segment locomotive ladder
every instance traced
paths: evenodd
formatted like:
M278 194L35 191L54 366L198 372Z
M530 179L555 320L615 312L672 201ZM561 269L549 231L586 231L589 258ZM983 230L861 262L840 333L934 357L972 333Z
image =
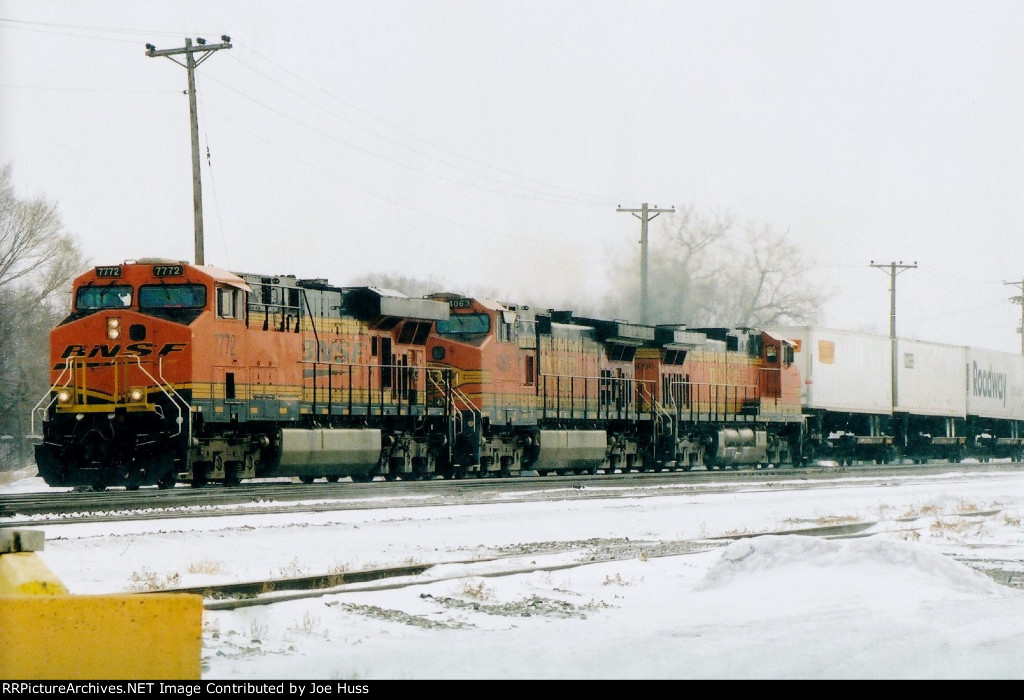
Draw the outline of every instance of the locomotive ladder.
M665 410L664 406L654 398L653 388L648 388L645 393L644 383L638 383L637 390L641 400L647 402L650 407L652 415L657 416L659 415L665 419L667 424L671 426L671 433L674 438L678 438L677 429L677 423L669 412ZM653 419L653 437L656 441L663 434L660 428L661 422Z
M467 395L450 381L451 370L433 371L428 370L427 377L436 390L445 396L446 410L450 416L448 422L448 455L450 461L457 436L464 433L464 411L469 411L473 417L474 429L478 429L482 424L482 412L474 406ZM440 383L436 377L440 373ZM460 410L458 402L463 406Z
M463 428L462 421L462 411L469 411L474 417L475 425L480 425L482 418L482 412L473 405L469 398L464 392L442 376L441 383L434 376L436 372L428 374L428 378L436 389L446 396L446 401L449 405L457 431L461 432ZM443 371L446 375L449 370ZM457 402L461 403L461 409Z
M75 359L70 357L65 359L65 365L61 372L54 383L32 409L30 416L30 433L29 438L35 440L41 440L43 437L41 433L37 434L35 427L36 413L40 412L41 416L40 420L41 424L45 423L47 410L57 401L59 391L67 388L73 377L73 371L72 366ZM61 381L67 374L67 378L62 384Z

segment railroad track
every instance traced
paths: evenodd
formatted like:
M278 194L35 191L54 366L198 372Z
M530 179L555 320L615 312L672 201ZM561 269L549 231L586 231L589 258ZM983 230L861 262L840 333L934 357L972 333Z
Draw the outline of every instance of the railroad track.
M140 593L187 593L203 595L206 610L225 610L265 605L333 594L404 588L469 577L486 578L562 570L598 563L688 555L723 547L736 540L769 535L799 535L833 539L874 536L870 531L878 522L859 522L788 530L733 534L705 539L669 541L592 540L553 547L551 543L540 543L533 549L518 548L489 557L353 571L333 572L310 576L264 579L239 583L214 584L197 587L159 589ZM1019 570L1019 562L957 558L963 563L987 575L1000 584L1024 590L1024 572ZM898 532L911 532L916 528L908 527Z
M616 488L663 486L669 494L673 489L711 492L735 488L739 482L750 486L799 488L802 482L846 476L877 478L910 474L926 476L953 471L995 471L1020 468L1017 463L951 464L942 462L931 465L870 465L846 467L822 466L791 468L645 473L602 475L469 479L456 481L434 480L411 482L332 483L246 482L231 489L217 486L191 488L90 491L51 491L0 495L0 527L21 527L44 524L187 518L255 514L332 511L400 506L405 507L487 503L500 494L502 498L539 499L559 495L575 498L610 497Z

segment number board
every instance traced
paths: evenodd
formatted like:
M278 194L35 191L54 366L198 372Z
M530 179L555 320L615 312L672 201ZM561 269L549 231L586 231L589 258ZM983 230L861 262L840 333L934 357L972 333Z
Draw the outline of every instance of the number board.
M472 300L463 298L461 299L453 299L449 301L450 308L454 309L467 308L471 308L472 304Z
M153 275L157 277L180 276L184 274L184 267L181 265L155 265L153 268Z
M122 277L122 270L121 266L101 266L95 268L96 277L105 278Z

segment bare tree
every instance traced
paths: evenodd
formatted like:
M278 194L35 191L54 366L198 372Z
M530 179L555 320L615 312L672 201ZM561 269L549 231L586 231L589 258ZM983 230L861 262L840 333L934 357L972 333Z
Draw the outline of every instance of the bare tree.
M67 311L67 290L71 279L83 266L82 255L74 239L64 232L56 205L41 198L22 200L17 197L13 186L11 165L6 165L0 172L0 434L12 435L15 451L14 464L0 464L0 469L22 465L27 461L28 449L25 437L28 432L29 412L48 387L48 331Z
M796 244L766 225L738 224L727 214L703 215L690 206L666 217L659 234L651 237L649 278L651 317L656 323L685 323L691 326L722 326L733 327L815 322L828 295L810 278L811 263ZM614 274L620 281L599 312L606 316L639 319L639 250L632 255L617 257Z
M719 297L728 301L727 309L733 314L733 324L743 326L760 326L814 323L818 318L828 294L811 281L811 267L801 251L785 234L778 234L766 226L746 225L740 239L742 245L738 250L734 243L731 258L740 262L739 274L726 276L732 281L730 292Z

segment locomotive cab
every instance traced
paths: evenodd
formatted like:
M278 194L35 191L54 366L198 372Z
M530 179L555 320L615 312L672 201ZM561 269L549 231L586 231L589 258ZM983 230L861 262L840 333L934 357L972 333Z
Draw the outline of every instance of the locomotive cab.
M221 483L233 484L244 478L283 477L370 480L374 475L420 477L448 464L449 420L446 408L427 406L427 386L440 383L426 372L426 343L434 322L447 317L447 305L374 288L343 288L290 276L238 275L211 267L151 259L92 269L74 282L72 312L51 334L52 386L32 415L41 419L42 435L36 453L41 476L50 484L93 487Z
M42 418L42 438L36 449L37 464L47 484L102 487L119 483L133 489L145 484L172 485L179 465L173 454L186 450L193 425L191 378L196 354L196 326L213 335L224 321L242 322L236 311L247 287L239 277L218 270L160 259L146 259L113 266L100 266L78 277L73 284L71 313L51 332L51 389L33 412L33 429L37 418Z
M549 473L595 472L607 463L609 440L608 423L613 420L629 421L635 408L632 362L634 348L643 343L624 330L630 324L609 322L599 328L588 319L574 319L570 311L535 312L527 307L444 294L434 296L448 301L451 315L447 321L438 323L430 345L431 357L436 366L448 368L452 377L452 400L463 418L455 458L459 466L457 474L469 473L510 475L531 469L542 475Z

